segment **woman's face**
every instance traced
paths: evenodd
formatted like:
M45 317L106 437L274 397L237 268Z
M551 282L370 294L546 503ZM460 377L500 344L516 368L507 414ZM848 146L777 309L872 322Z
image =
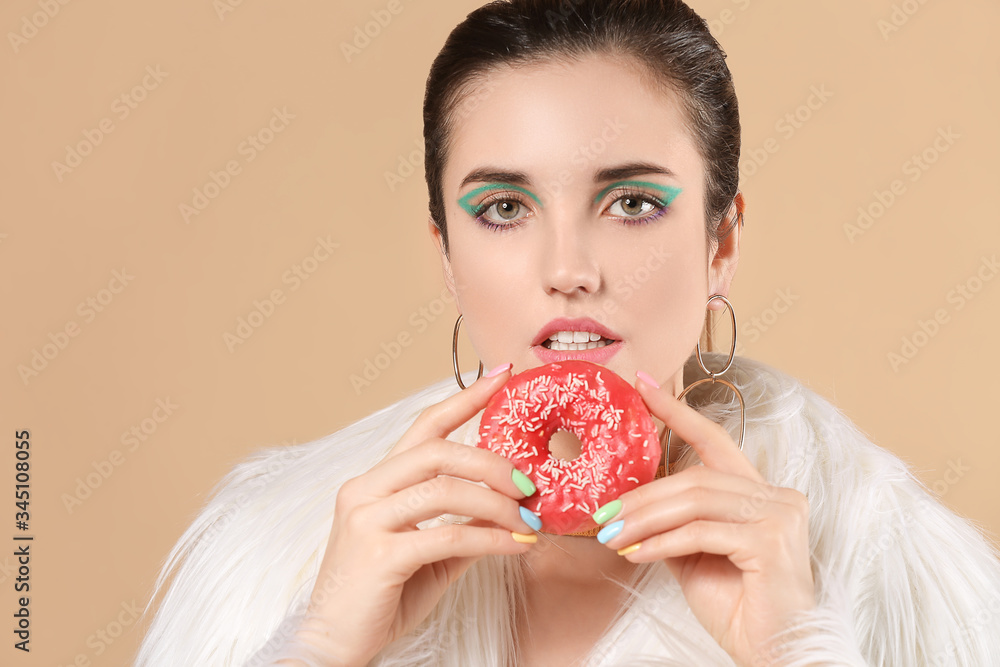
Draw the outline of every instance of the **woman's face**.
M644 370L661 384L672 383L680 393L683 363L693 352L703 326L708 296L727 293L738 257L738 229L715 251L706 241L704 209L705 165L684 125L682 108L677 97L650 89L635 71L605 56L591 56L575 63L548 63L494 73L462 103L452 130L452 148L442 177L451 257L445 258L439 232L429 225L442 256L445 279L464 318L462 326L487 370L510 360L514 373L564 358L588 359L611 369L631 383L637 370ZM559 351L542 344L553 331L596 332L617 342L596 349ZM589 319L585 322L557 322L558 318Z

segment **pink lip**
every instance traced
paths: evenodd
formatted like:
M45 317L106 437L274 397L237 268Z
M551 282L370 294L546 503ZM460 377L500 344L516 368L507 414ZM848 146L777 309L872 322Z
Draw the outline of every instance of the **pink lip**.
M622 348L623 342L619 340L614 343L598 348L586 350L580 350L558 351L549 349L541 345L532 346L532 350L543 363L550 363L564 361L571 359L580 359L603 365Z
M541 328L532 343L532 349L541 361L550 363L572 359L580 359L597 363L604 363L621 349L623 342L620 335L591 318L555 318ZM597 333L606 338L615 340L615 342L600 348L585 350L557 351L546 348L542 344L553 333L559 331L584 331Z

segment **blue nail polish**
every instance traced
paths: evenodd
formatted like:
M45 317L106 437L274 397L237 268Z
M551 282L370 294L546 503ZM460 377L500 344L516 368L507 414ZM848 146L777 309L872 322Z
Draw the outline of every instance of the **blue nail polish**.
M623 528L624 520L619 520L607 525L597 534L597 538L600 543L605 544L619 534Z
M521 517L533 530L538 531L542 526L541 520L537 515L527 508L520 505L519 509Z

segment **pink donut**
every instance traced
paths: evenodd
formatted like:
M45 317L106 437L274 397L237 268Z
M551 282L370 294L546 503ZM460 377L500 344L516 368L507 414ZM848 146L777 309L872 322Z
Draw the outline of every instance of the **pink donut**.
M478 446L489 449L508 459L536 485L537 492L520 503L541 517L543 531L561 535L588 530L596 526L591 516L598 508L625 492L654 480L662 456L656 424L636 389L608 368L584 360L568 360L530 369L513 376L489 401L481 420ZM574 433L582 444L580 456L571 461L551 456L548 444L552 435L559 429Z

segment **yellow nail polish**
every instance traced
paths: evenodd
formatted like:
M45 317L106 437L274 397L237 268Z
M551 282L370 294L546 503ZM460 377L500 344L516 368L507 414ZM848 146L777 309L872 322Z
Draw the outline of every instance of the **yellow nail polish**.
M631 545L618 550L617 553L622 556L626 555L635 551L639 549L642 543L643 542L638 542Z
M538 539L537 534L525 534L514 532L512 530L511 534L514 540L521 543L536 543Z

